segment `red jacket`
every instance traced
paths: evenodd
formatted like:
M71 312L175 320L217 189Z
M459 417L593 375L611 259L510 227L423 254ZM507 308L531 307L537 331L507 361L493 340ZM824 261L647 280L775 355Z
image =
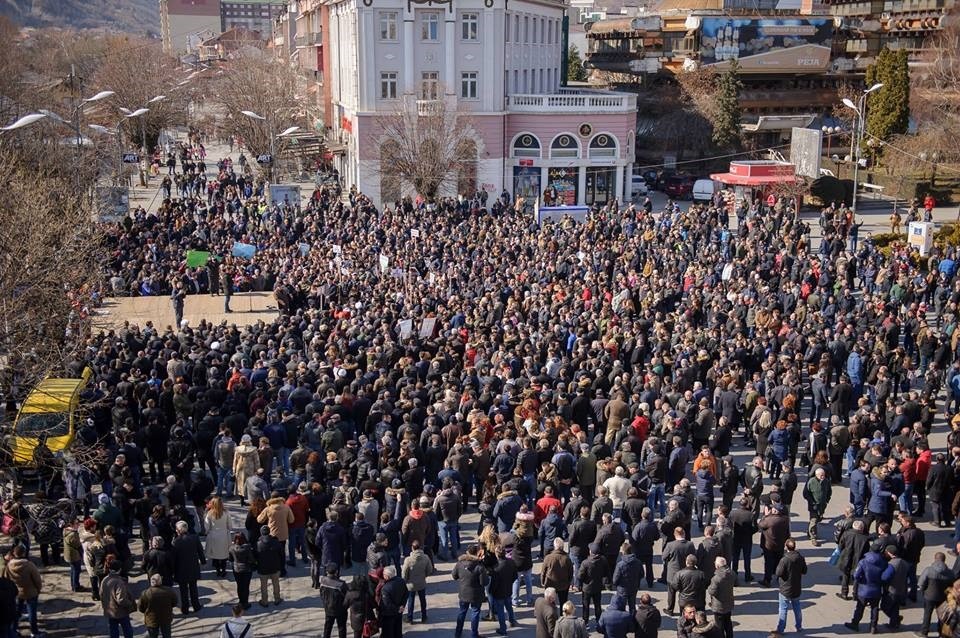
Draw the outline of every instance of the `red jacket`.
M287 498L286 503L293 513L294 517L294 522L289 526L292 528L300 528L305 527L310 508L308 500L305 495L298 493L294 493Z
M928 449L919 454L915 462L915 480L918 481L926 482L932 463L932 451Z
M547 515L551 506L555 506L557 513L562 513L563 509L563 506L560 500L552 496L544 496L536 501L534 510L535 522L537 526Z
M913 483L916 479L916 460L911 458L909 459L904 459L899 466L901 472L905 483Z

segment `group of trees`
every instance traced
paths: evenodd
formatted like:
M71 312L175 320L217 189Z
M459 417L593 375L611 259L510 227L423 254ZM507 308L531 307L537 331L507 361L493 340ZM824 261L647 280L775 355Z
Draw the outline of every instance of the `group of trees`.
M736 60L732 60L724 71L711 67L699 67L681 72L677 77L681 95L687 108L705 121L708 125L711 140L715 147L722 149L738 148L742 146L741 129L742 114L739 97L743 86L740 76L740 67Z

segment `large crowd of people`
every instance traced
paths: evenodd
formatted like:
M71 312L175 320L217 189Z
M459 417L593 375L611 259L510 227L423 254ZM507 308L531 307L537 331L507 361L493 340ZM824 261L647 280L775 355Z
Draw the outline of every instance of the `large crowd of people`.
M131 325L87 338L75 368L92 367L88 420L79 428L77 448L103 452L45 461L41 493L4 502L1 530L12 542L0 582L0 624L15 634L23 610L35 636L44 583L30 552L39 544L43 565L68 562L72 588L101 601L111 636L132 635L131 618L141 618L150 636L170 636L176 606L185 615L201 610L200 578L229 578L236 583L235 607L222 636L253 638L245 610L282 604L282 580L307 568L323 615L323 636L397 638L411 622L428 624L429 576L442 571L456 582L459 605L454 635L479 636L482 622L502 636L517 624L517 608L532 606L536 638L653 637L675 626L678 638L732 638L737 587L775 588L779 603L768 610L773 634L803 628L801 600L812 583L790 516L809 519L805 541L833 546L841 598L853 599L849 629L898 630L906 605L923 605L922 634L952 635L960 623L960 573L941 551L930 566L919 564L926 539L917 522L960 526L960 372L956 262L948 250L922 259L905 246L882 250L858 234L860 224L843 205L825 208L815 233L789 199L727 208L724 200L654 211L651 203L595 206L586 222L536 222L505 193L489 202L478 195L429 203L408 199L377 208L368 196L333 185L318 187L304 203L265 204L263 184L249 181L227 159L203 164L185 152L177 187L155 212L138 210L107 234L106 279L114 294L169 296L178 314L175 325ZM247 326L182 321L183 295L273 290L281 313L275 321ZM836 485L849 485L851 502L834 526L825 514ZM936 450L929 438L944 414L951 426L947 444ZM77 516L45 517L63 498L77 503ZM187 267L188 250L213 255L203 266ZM236 242L256 247L252 258L233 257ZM129 582L142 578L150 585L136 598Z

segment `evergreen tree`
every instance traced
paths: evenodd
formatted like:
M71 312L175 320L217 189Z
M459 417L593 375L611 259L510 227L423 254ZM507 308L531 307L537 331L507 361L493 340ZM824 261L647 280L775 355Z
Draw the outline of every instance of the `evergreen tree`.
M905 50L892 51L884 48L878 56L874 64L869 66L866 73L866 85L869 87L881 82L884 86L868 96L867 122L866 133L882 140L887 140L894 135L906 133L909 123L910 81L907 54Z
M588 79L587 73L578 49L576 46L571 44L568 49L567 81L574 82L582 82Z
M722 148L739 146L741 141L741 110L739 102L739 92L743 86L739 76L740 66L735 59L726 71L719 77L716 87L716 114L713 124L713 132L712 139L715 145Z

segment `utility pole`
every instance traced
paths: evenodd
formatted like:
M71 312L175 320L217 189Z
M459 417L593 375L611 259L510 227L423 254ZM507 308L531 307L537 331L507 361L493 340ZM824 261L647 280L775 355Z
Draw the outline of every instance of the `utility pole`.
M75 187L79 195L80 187L80 172L81 160L80 156L82 141L81 124L82 104L81 100L82 92L82 78L76 75L75 65L71 63L71 71L68 79L70 84L73 116L73 122L75 134L75 163L73 170L75 181Z

